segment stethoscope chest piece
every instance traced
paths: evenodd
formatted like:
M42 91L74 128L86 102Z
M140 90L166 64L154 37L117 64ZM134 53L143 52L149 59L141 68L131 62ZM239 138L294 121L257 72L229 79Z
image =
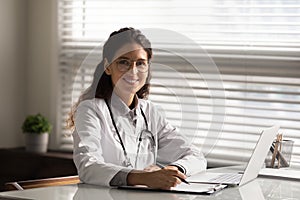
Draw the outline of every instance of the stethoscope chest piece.
M130 167L133 168L133 167L128 156L126 154L125 159L126 160L124 160L122 165L126 167Z

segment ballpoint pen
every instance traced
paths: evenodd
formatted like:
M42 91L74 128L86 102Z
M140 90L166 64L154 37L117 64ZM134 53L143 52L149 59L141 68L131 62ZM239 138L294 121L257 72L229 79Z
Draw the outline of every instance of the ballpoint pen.
M183 183L190 184L189 182L184 179L180 177L176 176L176 177L180 179ZM164 167L165 169L165 166L159 163L156 163L157 166L163 169Z
M187 183L186 184L190 185L190 183L184 179L180 177L176 177L179 178L183 183Z

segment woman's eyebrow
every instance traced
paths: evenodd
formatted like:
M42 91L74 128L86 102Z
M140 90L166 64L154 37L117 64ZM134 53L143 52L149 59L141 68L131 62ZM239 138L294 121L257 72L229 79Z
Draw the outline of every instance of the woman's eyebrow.
M130 60L130 58L124 56L120 56L120 57L117 58L120 59L126 59Z
M123 59L132 60L130 58L123 56L121 56L117 59ZM136 59L139 60L147 61L147 59L141 58Z

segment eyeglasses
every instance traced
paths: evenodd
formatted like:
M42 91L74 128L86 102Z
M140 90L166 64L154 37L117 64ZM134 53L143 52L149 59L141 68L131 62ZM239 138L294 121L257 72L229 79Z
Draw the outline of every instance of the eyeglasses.
M139 72L144 73L148 71L149 67L149 62L146 60L142 59L136 60L132 60L124 58L121 58L116 61L118 69L121 72L126 72L130 69L134 62L135 64L135 66L138 71Z

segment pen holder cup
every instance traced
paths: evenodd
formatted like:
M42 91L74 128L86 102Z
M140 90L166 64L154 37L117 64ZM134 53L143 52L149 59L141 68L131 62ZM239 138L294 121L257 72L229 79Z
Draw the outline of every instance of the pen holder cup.
M276 168L289 167L293 148L294 141L290 140L284 140L280 141L275 141L273 142L269 152L265 160L265 164L267 168Z

